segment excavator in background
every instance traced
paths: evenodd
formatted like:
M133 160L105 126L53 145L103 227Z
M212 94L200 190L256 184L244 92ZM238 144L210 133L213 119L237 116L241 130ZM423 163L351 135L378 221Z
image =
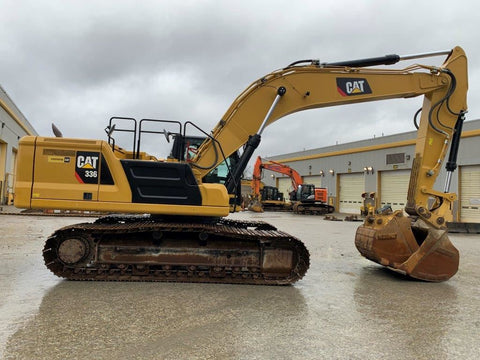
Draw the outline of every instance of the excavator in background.
M290 198L293 204L292 208L294 213L301 214L305 214L322 215L332 213L335 211L334 206L327 204L328 196L328 190L325 188L319 188L312 184L299 184L299 185L295 192L291 194Z
M264 209L273 210L287 210L290 208L290 204L285 198L283 193L279 191L277 187L272 186L264 185L257 197L251 201L249 209L256 212L263 212ZM260 208L256 207L259 203Z
M362 195L363 203L360 207L360 215L363 216L367 216L368 214L372 214L375 212L376 206L376 193L374 192L363 192Z
M311 184L304 184L301 175L295 170L289 166L272 160L265 160L258 156L254 166L252 181L252 196L253 200L250 205L249 209L258 212L262 212L264 208L273 208L285 210L293 210L293 212L300 214L315 214L319 215L334 212L335 208L327 203L328 192L326 188L318 188ZM290 202L286 202L282 193L282 196L277 195L276 199L271 199L268 192L279 193L277 188L271 186L272 190L266 187L260 192L260 182L262 178L263 169L287 175L291 180L292 191L288 195Z
M357 231L354 243L361 254L372 261L414 278L430 281L448 280L458 270L459 252L448 239L446 223L452 220L452 207L457 195L449 191L451 176L456 167L456 157L464 115L467 110L467 57L459 46L451 50L407 56L389 55L382 57L326 63L315 60L301 60L266 75L255 81L240 94L210 133L202 132L205 138L188 159L173 155L165 159L157 159L136 149L124 150L117 145L100 140L27 136L20 139L15 187L15 206L21 208L60 209L102 211L120 214L102 217L94 222L71 225L57 230L47 239L43 253L46 266L57 276L78 280L177 281L251 284L291 284L303 277L309 266L309 252L301 241L264 222L231 220L223 218L236 208L241 175L259 144L265 127L285 116L302 110L387 99L424 96L423 106L413 119L418 131L405 212L369 215ZM428 56L447 56L441 66L413 65L400 69L384 66ZM447 163L447 181L443 191L434 190L434 185L449 147L450 153ZM188 120L174 134L186 152L187 129L202 130ZM223 163L228 171L223 182L206 182L208 174L217 179L216 169ZM229 163L228 158L239 149L244 149L234 164ZM164 131L167 140L172 133Z
M287 166L277 162L269 160L264 160L259 156L258 156L254 165L251 186L251 192L252 200L248 209L255 212L263 212L264 209L287 210L291 209L291 204L285 201L285 194L279 192L277 187L265 186L260 190L260 186L264 168L265 169L275 172L287 175L291 180L293 189L298 188L298 184L302 182L301 176L294 170ZM274 201L271 197L270 193L277 196Z

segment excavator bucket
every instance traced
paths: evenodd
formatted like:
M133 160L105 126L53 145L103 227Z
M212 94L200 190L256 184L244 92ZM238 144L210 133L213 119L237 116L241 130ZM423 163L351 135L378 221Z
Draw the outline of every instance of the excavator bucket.
M255 212L259 212L260 213L264 211L263 208L261 201L260 202L258 198L256 198L252 200L248 207L248 210Z
M357 229L355 244L360 253L366 258L410 277L427 281L438 282L447 280L457 272L459 261L459 252L449 240L446 229L435 229L420 219L412 225L411 220L403 215L402 211L397 211L392 214L372 216L367 217L364 224Z

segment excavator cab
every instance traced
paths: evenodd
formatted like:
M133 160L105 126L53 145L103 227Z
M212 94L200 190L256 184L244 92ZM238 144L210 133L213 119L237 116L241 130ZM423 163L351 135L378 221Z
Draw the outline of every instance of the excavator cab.
M314 186L316 185L310 184L303 184L297 189L296 199L304 203L308 203L321 202L325 203L327 200L327 192L326 188L318 188Z
M169 158L177 159L179 161L183 161L190 162L194 158L198 151L198 149L205 140L205 137L199 136L188 136L180 134L173 134L173 143L171 152ZM205 183L216 183L225 184L230 173L236 166L239 160L239 153L237 151L233 153L203 177L202 182Z
M313 200L314 198L314 185L310 184L302 184L298 186L297 192L295 198L298 201L302 201Z
M335 212L335 208L331 205L327 204L327 188L318 188L313 184L302 184L298 186L297 193L291 194L291 198L294 203L292 207L294 213L303 214L309 214L322 215Z
M114 151L122 151L128 154L126 157L136 159L156 160L156 157L141 151L142 145L142 137L146 134L163 134L168 143L172 142L170 153L167 159L167 163L176 162L181 163L187 166L197 154L199 148L208 136L202 136L186 135L186 124L193 124L189 122L183 124L178 121L154 119L142 119L138 121L136 119L124 117L111 117L109 124L105 129L108 138L108 142ZM239 161L240 153L236 151L226 158L202 178L202 183L221 184L225 184L233 169L235 169ZM118 146L114 136L117 132L122 132L131 134L133 141L132 151L126 151ZM241 204L241 181L237 181L233 192L234 196L230 198L230 207L235 208ZM153 124L161 127L163 130L152 130L152 127L147 127L147 124ZM167 131L164 127L168 127L171 131Z

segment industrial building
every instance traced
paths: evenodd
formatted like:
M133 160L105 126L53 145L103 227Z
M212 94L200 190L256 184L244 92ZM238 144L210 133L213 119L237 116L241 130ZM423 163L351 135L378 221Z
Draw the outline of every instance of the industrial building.
M37 135L37 133L22 113L13 102L4 89L0 85L0 204L13 204L13 189L16 166L16 156L18 148L18 143L21 137L28 135Z
M305 183L312 183L319 187L327 187L329 196L328 200L339 212L358 214L363 203L362 192L375 192L377 208L390 203L393 210L405 208L410 173L415 153L415 145L416 131L408 132L298 152L274 156L268 158L288 165L301 174ZM454 204L454 221L480 223L480 120L465 121L464 125L458 158L458 168L452 178L450 192L457 192L458 198ZM291 189L290 178L265 170L263 181L266 185L275 186L286 195ZM439 191L444 191L446 172L443 166L434 188Z

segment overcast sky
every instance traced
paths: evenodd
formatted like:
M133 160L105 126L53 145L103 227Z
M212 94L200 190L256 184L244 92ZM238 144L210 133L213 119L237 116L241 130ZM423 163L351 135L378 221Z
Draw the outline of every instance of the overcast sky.
M55 123L65 136L104 139L104 129L111 116L184 120L193 121L208 132L213 128L237 96L253 81L298 59L316 58L328 62L384 55L394 53L400 55L450 49L458 44L464 48L469 59L469 120L480 118L480 62L478 1L345 1L339 0L291 1L162 1L82 0L36 1L0 0L0 83L40 135L51 136L51 123ZM421 98L409 100L402 99L313 110L289 116L267 128L256 155L269 156L413 130L412 114L421 106ZM440 65L443 57L418 60L422 64Z

